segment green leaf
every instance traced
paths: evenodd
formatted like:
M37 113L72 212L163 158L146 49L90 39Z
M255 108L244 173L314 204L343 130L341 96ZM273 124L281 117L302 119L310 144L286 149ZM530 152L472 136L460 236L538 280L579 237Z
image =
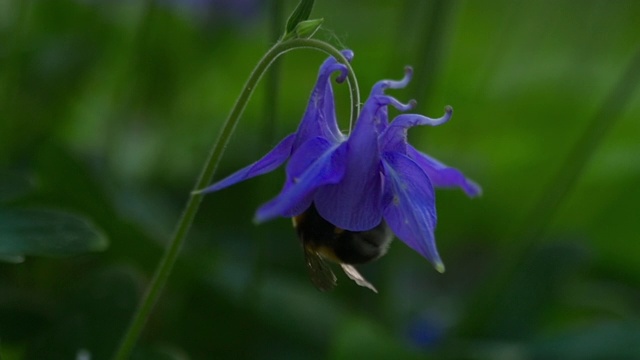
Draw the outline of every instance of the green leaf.
M288 34L292 33L298 24L299 23L308 19L313 8L314 0L301 0L300 2L287 21L285 32L285 36Z
M0 253L4 258L17 259L22 255L64 256L103 250L108 246L108 240L104 234L87 220L78 216L56 211L32 209L0 209Z

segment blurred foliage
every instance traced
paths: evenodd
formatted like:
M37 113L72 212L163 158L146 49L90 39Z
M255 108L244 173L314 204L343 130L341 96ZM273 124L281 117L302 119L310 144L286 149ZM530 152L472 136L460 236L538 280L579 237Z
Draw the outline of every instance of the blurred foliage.
M414 129L410 135L415 146L461 169L484 187L484 198L470 201L459 191L438 191L439 225L436 238L448 271L443 275L398 241L381 261L360 268L381 292L376 295L339 276L340 286L332 293L318 293L307 279L301 251L286 218L256 227L250 223L254 209L279 191L283 172L252 180L206 198L181 257L138 345L135 359L294 358L597 359L640 359L640 243L636 226L640 196L640 93L637 89L640 1L571 1L357 1L317 0L311 16L326 19L316 36L355 51L354 67L364 96L376 80L401 77L404 64L414 65L415 77L409 88L392 92L399 100L417 99L420 112L438 117L447 103L455 108L454 119L443 127ZM120 1L80 0L0 0L0 230L14 216L43 211L69 215L109 238L108 250L62 258L37 257L38 252L21 249L5 254L2 260L26 260L19 264L0 262L0 359L109 359L159 258L214 138L253 66L284 29L284 20L297 2L197 0ZM219 168L219 178L257 159L299 122L323 56L313 51L295 51L278 60L278 70L255 94ZM336 96L342 127L346 128L349 108L347 86L337 85Z

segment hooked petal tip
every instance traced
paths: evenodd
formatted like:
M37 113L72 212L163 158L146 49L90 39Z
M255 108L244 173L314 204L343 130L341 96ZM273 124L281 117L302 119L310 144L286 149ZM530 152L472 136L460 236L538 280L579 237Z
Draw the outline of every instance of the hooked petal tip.
M393 107L402 112L408 111L413 109L417 105L416 101L412 99L407 103L403 103L399 101L395 98L391 96L386 95L376 96L377 103L382 106L389 105L393 106Z
M404 70L405 74L405 77L409 77L409 79L411 79L413 74L413 68L410 66L405 66Z
M338 63L340 72L340 75L334 80L338 83L343 83L347 77L348 75L348 69L346 65ZM351 62L354 56L354 52L352 50L346 49L341 51L342 55L346 58L348 62Z
M450 105L446 105L444 109L446 114L450 116L452 115L453 111L453 109Z
M408 102L409 103L404 104L400 102L396 101L391 101L391 105L395 107L398 110L403 112L411 110L417 105L417 101L413 99Z
M413 75L413 71L412 67L408 66L407 65L404 69L404 76L401 80L397 81L389 81L389 87L394 89L398 89L406 87L411 80Z
M411 80L413 75L413 70L410 66L406 66L404 70L404 77L400 80L382 80L375 84L371 94L383 94L385 89L401 89L406 87Z
M354 52L352 50L348 49L345 49L341 51L342 55L350 62L351 62L354 56Z
M444 110L445 110L445 114L439 118L433 119L431 120L430 125L435 126L437 126L445 123L449 121L452 117L453 112L453 108L451 106L447 105Z
M452 117L453 112L453 108L451 106L447 105L446 107L445 105L445 114L439 119L441 124L444 123L448 122Z
M339 84L344 82L347 77L348 73L348 69L343 65L341 63L342 67L340 69L340 75L334 80Z

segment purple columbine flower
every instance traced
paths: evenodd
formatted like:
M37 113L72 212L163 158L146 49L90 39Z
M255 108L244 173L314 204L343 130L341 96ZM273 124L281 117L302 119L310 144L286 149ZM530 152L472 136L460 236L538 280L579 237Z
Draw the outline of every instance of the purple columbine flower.
M412 76L412 68L406 68L404 77L401 81L382 80L375 85L363 107L351 135L345 135L338 129L330 77L333 72L340 72L336 82L342 82L347 74L347 68L331 57L321 65L317 82L297 132L289 135L260 160L203 190L210 193L242 181L274 170L287 160L285 184L280 194L259 208L256 214L256 221L261 222L278 217L296 217L314 205L319 215L338 228L356 232L371 230L384 220L399 239L432 262L440 272L444 267L435 245L434 232L437 222L434 187L460 187L470 198L482 192L477 184L467 178L458 170L447 166L411 146L407 140L407 130L413 126L424 125L437 126L451 119L452 110L449 106L442 117L435 119L416 114L401 114L389 123L387 109L390 105L401 111L408 111L416 105L414 101L404 104L383 92L387 89L405 88ZM343 53L350 62L354 53L346 49Z

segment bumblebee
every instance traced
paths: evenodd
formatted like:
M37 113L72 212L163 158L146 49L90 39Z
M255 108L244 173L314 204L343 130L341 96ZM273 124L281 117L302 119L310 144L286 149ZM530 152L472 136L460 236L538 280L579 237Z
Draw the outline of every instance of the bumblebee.
M352 265L370 262L379 258L385 254L393 238L392 232L384 221L377 226L370 230L357 232L345 230L337 227L320 216L313 204L305 212L298 216L292 218L293 224L302 245L310 278L315 287L321 291L329 291L335 288L337 281L336 277L326 260L340 264L347 276L359 285L377 292L374 286L365 279Z

